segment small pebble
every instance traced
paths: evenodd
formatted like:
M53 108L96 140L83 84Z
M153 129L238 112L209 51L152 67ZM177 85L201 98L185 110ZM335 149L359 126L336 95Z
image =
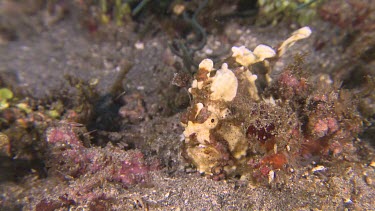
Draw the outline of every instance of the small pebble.
M269 184L273 181L275 176L275 173L272 169L270 172L269 170L268 177L268 182Z
M317 166L312 169L312 172L322 171L326 169L324 166L320 165Z
M373 183L372 178L368 176L365 176L365 181L367 185L372 185Z
M135 46L135 48L139 50L143 50L144 48L144 43L140 42L136 42L134 46Z

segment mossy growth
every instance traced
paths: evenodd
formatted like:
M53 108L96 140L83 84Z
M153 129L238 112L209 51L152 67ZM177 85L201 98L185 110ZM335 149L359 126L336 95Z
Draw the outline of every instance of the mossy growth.
M316 18L317 12L317 8L322 1L320 0L259 0L258 3L259 8L259 12L258 16L257 23L261 25L270 23L274 25L278 23L283 19L292 20L297 22L302 25L310 23L312 19Z

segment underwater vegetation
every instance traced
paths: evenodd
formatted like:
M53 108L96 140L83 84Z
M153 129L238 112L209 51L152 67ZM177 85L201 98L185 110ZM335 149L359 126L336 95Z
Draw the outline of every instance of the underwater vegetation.
M260 44L252 51L243 46L232 48L233 55L216 68L211 60L205 58L200 64L189 91L192 96L192 104L181 117L181 122L185 129L183 133L185 138L183 151L185 158L195 166L199 172L217 180L235 176L260 182L270 183L276 178L282 181L283 175L293 172L297 168L312 161L318 161L323 158L327 159L350 160L355 150L352 143L362 129L362 120L357 110L353 96L349 91L342 89L326 75L309 77L301 67L302 61L301 55L296 56L294 63L287 66L276 77L271 78L274 63L298 40L307 38L312 33L308 27L304 27L296 31L275 50L267 45Z
M322 2L322 0L261 0L257 1L259 8L259 17L257 21L258 24L270 24L274 25L280 22L284 19L289 20L294 20L300 24L304 25L309 23L312 19L316 18L317 12L316 10Z

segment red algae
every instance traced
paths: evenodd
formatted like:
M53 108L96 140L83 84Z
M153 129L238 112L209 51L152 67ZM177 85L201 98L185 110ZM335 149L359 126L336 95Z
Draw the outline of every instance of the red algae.
M85 147L82 143L73 127L63 124L59 126L50 128L48 130L46 139L50 149L49 160L47 164L49 167L49 173L58 175L62 172L67 176L78 178L88 174L93 175L97 175L97 177L110 181L116 181L120 182L126 187L140 183L144 183L148 181L148 174L150 170L155 170L157 169L154 164L152 169L151 169L145 159L143 153L137 150L131 150L127 151L114 147L110 144L103 148L97 147Z

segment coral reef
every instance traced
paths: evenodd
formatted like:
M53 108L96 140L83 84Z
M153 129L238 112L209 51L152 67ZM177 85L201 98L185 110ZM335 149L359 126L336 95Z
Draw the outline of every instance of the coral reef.
M189 91L193 97L192 104L181 117L181 122L184 127L184 157L195 165L198 171L218 180L230 176L238 176L264 182L270 182L276 179L282 180L282 175L301 165L305 162L321 158L334 159L351 159L354 152L352 141L361 130L362 121L352 101L353 97L350 92L340 89L338 85L330 80L328 76L310 77L304 74L301 68L302 58L297 56L294 63L286 67L274 80L271 76L274 63L291 46L297 41L309 37L311 31L307 26L296 31L275 50L265 45L259 45L252 51L243 46L232 48L232 57L222 64L221 68L215 69L212 61L208 59L203 60L200 64Z
M80 206L90 207L90 210L106 210L112 207L111 202L119 195L118 190L121 189L125 190L138 184L147 184L152 180L148 173L151 171L160 170L160 165L159 160L150 157L146 158L142 152L138 150L124 150L109 143L104 147L90 147L86 129L82 125L75 123L61 122L48 128L45 135L47 147L45 158L48 171L48 177L56 180L51 182L56 184L48 186L48 190L54 193L47 197L39 198L34 206L36 210L54 210L60 208ZM103 190L102 186L110 183L111 189L107 190Z
M114 147L109 143L105 148L93 147L85 147L81 140L78 138L78 134L84 135L84 130L83 126L66 123L62 123L58 126L49 128L46 134L46 139L49 148L48 161L46 164L49 169L49 174L54 175L61 176L64 178L69 177L78 178L85 175L96 175L96 177L110 181L116 181L120 182L127 187L139 183L145 183L148 179L148 171L158 169L157 165L152 167L146 163L144 156L141 151L135 150L125 151L118 147Z

